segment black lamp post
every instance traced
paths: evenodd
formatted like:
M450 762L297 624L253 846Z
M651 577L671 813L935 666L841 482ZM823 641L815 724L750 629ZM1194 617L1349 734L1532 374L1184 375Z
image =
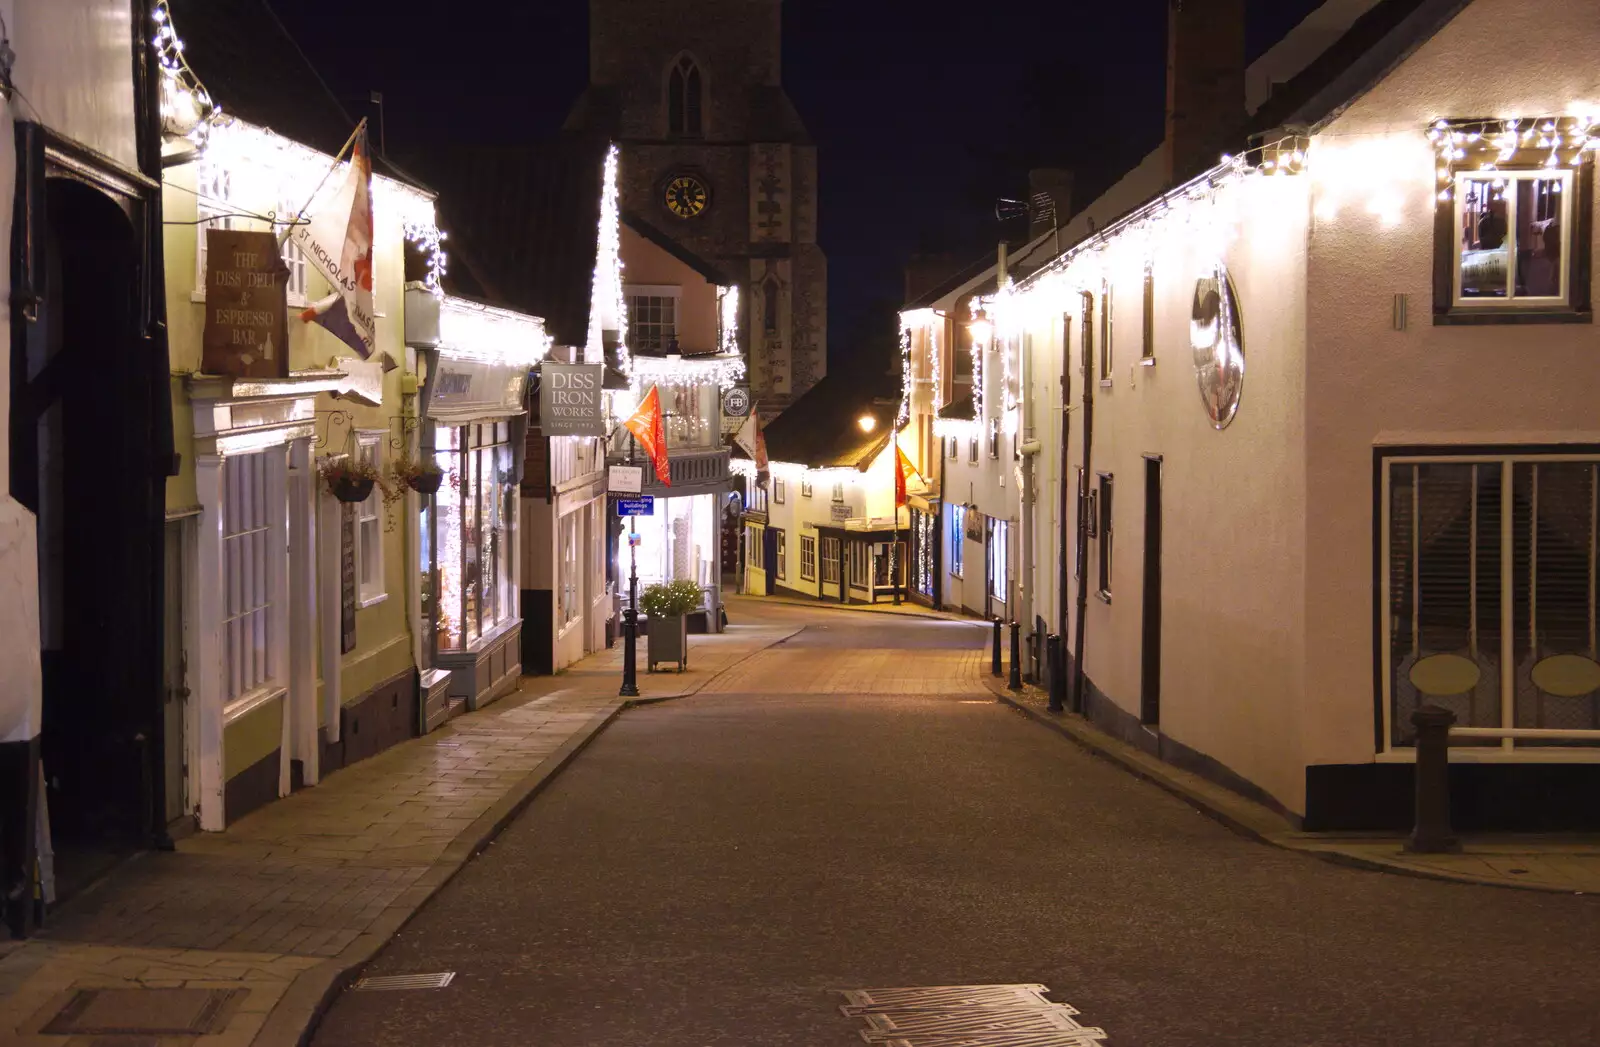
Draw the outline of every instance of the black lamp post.
M619 697L637 697L639 693L636 680L637 596L637 538L635 528L635 516L629 515L630 576L629 581L629 605L624 612L623 633L624 646L623 657L623 675ZM631 467L634 462L634 444L630 442L628 462Z

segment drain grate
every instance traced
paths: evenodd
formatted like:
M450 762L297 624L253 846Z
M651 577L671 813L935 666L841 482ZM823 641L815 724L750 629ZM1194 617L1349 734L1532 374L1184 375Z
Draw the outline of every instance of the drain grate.
M248 990L216 990L192 988L108 988L79 990L40 1031L45 1035L124 1036L205 1035L222 1031Z
M860 1037L873 1047L1094 1047L1107 1039L1103 1029L1081 1026L1074 1018L1080 1012L1068 1004L1053 1003L1044 997L1047 988L1040 984L994 984L850 990L842 993L847 1002L839 1008L846 1016L861 1018L867 1027L860 1030Z
M411 990L416 989L440 989L449 986L455 976L455 971L431 973L367 977L357 980L352 986L352 990L359 991Z

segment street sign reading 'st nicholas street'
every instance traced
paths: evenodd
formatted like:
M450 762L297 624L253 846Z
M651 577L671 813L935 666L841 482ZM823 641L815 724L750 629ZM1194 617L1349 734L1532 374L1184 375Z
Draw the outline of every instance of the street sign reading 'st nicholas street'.
M546 360L541 365L540 402L540 429L543 436L561 435L604 436L606 432L602 400L603 364L566 364Z

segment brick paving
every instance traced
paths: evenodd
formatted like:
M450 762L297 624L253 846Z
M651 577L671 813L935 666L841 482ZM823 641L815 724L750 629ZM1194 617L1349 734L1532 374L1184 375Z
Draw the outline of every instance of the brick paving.
M460 717L430 735L408 741L247 816L222 832L182 838L173 853L144 853L53 915L37 939L0 950L0 1044L77 1047L70 1037L37 1032L81 988L244 988L249 995L221 1033L182 1041L224 1047L296 1042L328 989L379 946L531 796L533 787L625 707L619 696L621 647L587 658L554 678L525 678L521 689L480 711ZM643 702L692 694L747 657L792 635L804 625L789 615L747 610L735 599L735 623L725 634L691 637L690 670L647 674L640 642L639 683Z

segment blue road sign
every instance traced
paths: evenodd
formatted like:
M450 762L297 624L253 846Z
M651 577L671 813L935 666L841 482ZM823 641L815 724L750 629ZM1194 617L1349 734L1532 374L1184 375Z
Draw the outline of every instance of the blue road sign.
M653 516L654 496L650 495L641 495L635 498L627 499L618 499L617 504L617 511L619 516Z

